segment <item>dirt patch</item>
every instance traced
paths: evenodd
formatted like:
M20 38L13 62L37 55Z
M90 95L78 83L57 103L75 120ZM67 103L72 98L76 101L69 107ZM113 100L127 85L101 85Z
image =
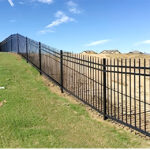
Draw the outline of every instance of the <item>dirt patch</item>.
M10 54L15 56L17 61L18 59L19 61L22 60L22 57L16 53L10 53Z
M4 100L0 102L0 107L1 107L6 103L8 102L5 100Z
M62 97L64 97L68 99L70 101L75 104L79 104L80 103L77 101L80 101L76 99L68 93L61 93L60 91L60 87L55 85L55 83L54 83L47 78L47 77L43 75L42 78L42 79L47 86L49 87L50 91L51 91L56 94Z

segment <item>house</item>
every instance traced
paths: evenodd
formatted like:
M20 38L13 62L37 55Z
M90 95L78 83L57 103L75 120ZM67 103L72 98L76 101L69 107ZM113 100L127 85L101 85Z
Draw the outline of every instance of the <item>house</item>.
M82 54L97 54L95 51L91 50L85 50L87 51L83 51Z
M144 53L137 50L134 51L127 53L130 54L142 54Z
M120 54L119 50L104 50L99 54Z

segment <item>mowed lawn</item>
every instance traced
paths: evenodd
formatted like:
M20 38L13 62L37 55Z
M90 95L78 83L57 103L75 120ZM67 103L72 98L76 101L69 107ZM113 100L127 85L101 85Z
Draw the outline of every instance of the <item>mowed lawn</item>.
M85 107L78 104L73 103L65 98L59 96L51 92L44 82L39 74L40 73L19 56L14 54L4 53L0 53L0 87L4 86L6 88L0 90L0 100L1 104L4 103L0 107L0 148L89 148L121 148L150 147L150 143L149 141L121 128L117 128L108 121L98 121L91 118Z

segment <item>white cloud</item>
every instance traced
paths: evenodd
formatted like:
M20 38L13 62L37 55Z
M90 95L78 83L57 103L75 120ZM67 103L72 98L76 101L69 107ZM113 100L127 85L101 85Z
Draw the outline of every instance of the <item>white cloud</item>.
M53 30L45 29L38 32L40 34L53 33L54 31Z
M37 0L37 1L43 3L50 4L54 1L52 0Z
M82 12L78 9L78 5L74 2L71 0L67 2L67 5L70 12L74 14L80 14Z
M60 24L74 21L74 19L68 16L64 13L61 11L57 11L59 12L56 12L55 16L57 19L53 21L53 22L46 26L46 28L52 28L52 27L60 25Z
M53 0L29 0L32 2L38 2L42 3L49 4L53 3ZM14 5L13 0L8 0L9 4L13 7ZM26 2L22 1L17 2L20 4L24 4Z
M60 17L65 15L62 11L58 11L55 13L55 17L59 18Z
M68 10L72 13L76 14L80 14L81 12L79 9L75 8L71 8Z
M53 3L54 0L28 0L31 2L38 2L42 3L49 4Z
M94 46L102 44L109 42L109 40L98 40L100 41L95 41L88 44L85 45L87 46Z
M77 7L77 4L76 3L72 1L68 1L67 4L68 6L73 7Z
M24 3L26 2L22 1L17 2L21 5L26 4Z
M143 41L143 44L150 44L150 40L145 40L147 41Z
M8 0L9 3L13 8L14 4L12 0Z
M150 44L150 40L144 40L146 41L141 41L134 44L136 46L144 44Z
M63 12L61 11L57 11L55 14L55 16L56 20L55 20L48 25L42 30L37 33L42 34L50 33L54 32L51 28L59 25L63 23L65 23L75 21L74 19L68 16Z

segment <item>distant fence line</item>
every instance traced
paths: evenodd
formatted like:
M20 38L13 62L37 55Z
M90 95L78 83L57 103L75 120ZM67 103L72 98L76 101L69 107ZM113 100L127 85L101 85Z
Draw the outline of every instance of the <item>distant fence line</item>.
M15 34L10 36L0 43L0 51L5 52L14 52L19 54L25 58L27 62L29 62L35 67L39 70L40 74L44 74L54 82L61 88L61 92L66 91L94 109L103 115L105 120L109 118L138 131L150 137L150 60L144 59L138 59L140 60L132 59L110 59L95 57L79 54L75 54L67 52L63 52L62 50L57 50L46 45L23 36L19 34Z

